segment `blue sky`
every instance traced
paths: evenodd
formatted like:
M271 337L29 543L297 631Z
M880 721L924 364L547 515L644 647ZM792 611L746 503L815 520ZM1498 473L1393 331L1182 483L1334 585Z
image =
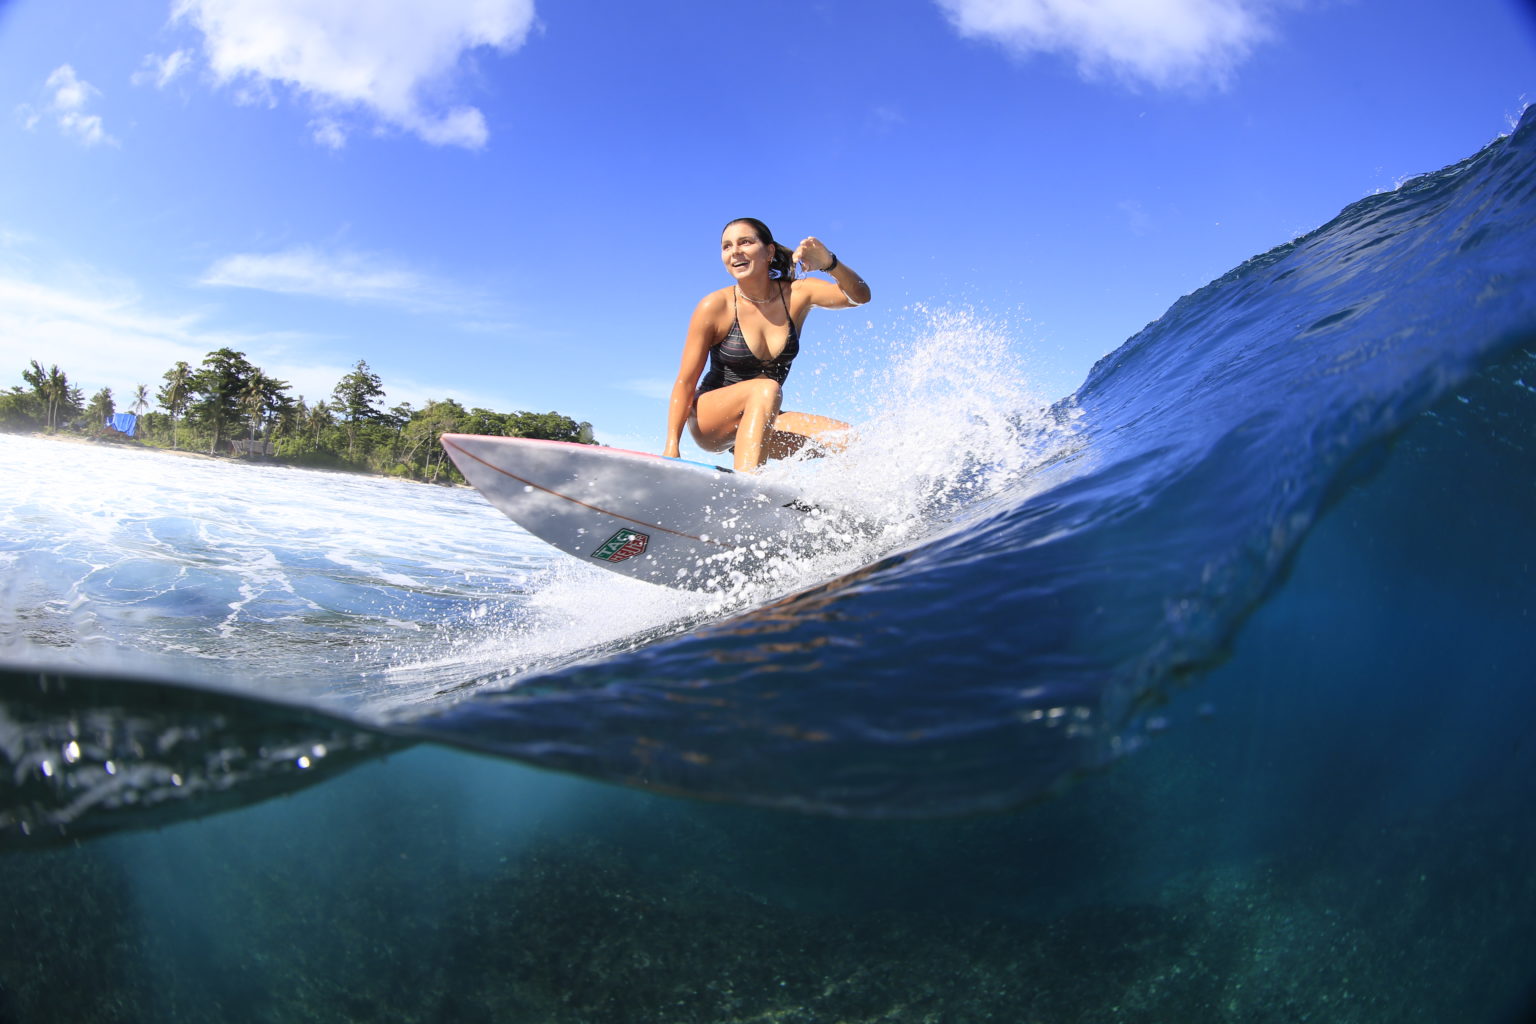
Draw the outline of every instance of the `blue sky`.
M838 414L850 405L848 363L881 364L884 346L921 344L923 309L967 309L993 324L1049 398L1073 391L1091 365L1185 294L1247 258L1325 222L1347 203L1468 155L1507 129L1536 91L1536 15L1519 0L877 0L757 5L718 0L641 4L596 0L113 0L0 0L0 386L16 385L29 359L58 364L89 392L108 385L123 405L137 383L155 386L171 364L228 344L315 402L360 358L381 375L391 403L449 397L502 411L554 409L593 423L602 442L657 451L686 321L699 296L728 282L717 258L719 230L732 216L760 216L785 240L815 233L872 283L875 302L856 312L812 314L786 405ZM814 378L832 381L809 402L795 390Z

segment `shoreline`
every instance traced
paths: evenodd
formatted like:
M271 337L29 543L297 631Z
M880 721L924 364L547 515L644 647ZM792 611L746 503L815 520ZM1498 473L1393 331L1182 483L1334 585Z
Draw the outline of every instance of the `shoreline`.
M104 440L83 435L33 432L6 432L10 436L90 446L102 449L120 449L221 463L259 467L298 469L330 474L355 476L440 487L460 488L473 487L453 482L437 482L364 470L343 469L302 465L276 459L225 456L190 450L170 448L150 444L131 438Z
M103 441L95 438L79 435L39 432L13 433L12 436L100 447L126 447L132 450L172 455L212 461L233 461L228 458L195 451L167 448L149 444L133 439Z

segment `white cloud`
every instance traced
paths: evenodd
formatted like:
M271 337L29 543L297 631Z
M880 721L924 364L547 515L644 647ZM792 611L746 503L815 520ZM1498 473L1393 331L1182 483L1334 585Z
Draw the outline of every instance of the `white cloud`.
M346 141L345 129L340 123L328 118L320 118L310 123L314 140L319 144L334 150L344 148Z
M988 38L1021 56L1055 52L1075 58L1081 73L1090 78L1107 75L1160 88L1226 84L1234 70L1257 44L1269 37L1264 0L936 0L962 36Z
M209 327L200 316L166 314L149 309L131 287L87 272L79 283L46 285L0 272L0 388L22 383L21 372L34 359L46 366L56 364L88 394L109 386L120 401L138 384L149 385L152 393L161 386L163 374L181 360L196 368L210 352L226 347L241 351L271 377L289 382L291 393L313 402L328 399L336 383L351 369L351 365L304 358L302 354L313 348L316 339L283 332L236 332ZM390 386L391 403L401 400Z
M208 313L168 313L143 296L132 281L85 266L55 266L53 279L45 282L23 271L27 261L14 259L0 266L0 390L23 384L21 374L34 358L45 366L56 364L88 395L103 387L111 387L120 404L138 383L158 390L164 373L182 360L197 368L210 352L226 347L242 352L268 375L288 383L292 394L312 402L328 400L337 382L352 369L353 354L338 362L336 353L346 339L275 330L232 330L211 324ZM534 406L510 401L507 395L464 387L462 379L446 385L374 366L384 377L388 406L407 401L420 408L429 399L455 398L467 407L479 406L506 411ZM482 387L493 379L476 379ZM11 236L19 247L26 240Z
M72 66L65 64L54 70L44 84L52 94L44 111L54 116L61 131L85 145L116 144L116 140L106 133L101 116L86 112L87 105L102 93L93 86L78 77ZM21 110L25 127L31 131L42 120L43 114L25 105Z
M377 257L351 252L326 253L307 246L274 253L240 253L218 259L204 274L198 283L211 286L236 287L293 295L304 295L334 300L399 306L420 311L451 309L460 304L452 289L408 268L393 265Z
M213 74L221 84L237 83L244 94L282 85L307 98L319 115L313 127L317 142L335 149L344 143L347 133L345 117L362 112L391 127L407 131L434 145L483 146L489 137L484 115L476 107L455 105L445 98L467 54L484 46L509 52L522 44L535 23L534 0L367 0L178 0L174 18L194 25L203 35L203 50Z
M73 289L0 274L0 387L20 383L20 371L35 359L45 365L56 364L89 392L108 385L117 395L139 382L157 387L159 376L181 359L197 365L208 352L228 345L239 349L245 339L200 328L196 317L162 315L143 309L137 296L119 286Z
M53 108L61 112L81 112L89 100L95 95L99 95L99 90L78 78L72 66L65 64L54 70L45 83L47 88L54 91Z
M130 76L134 85L154 84L156 88L162 89L190 68L193 56L189 50L179 49L166 56L146 55L141 64L141 70Z

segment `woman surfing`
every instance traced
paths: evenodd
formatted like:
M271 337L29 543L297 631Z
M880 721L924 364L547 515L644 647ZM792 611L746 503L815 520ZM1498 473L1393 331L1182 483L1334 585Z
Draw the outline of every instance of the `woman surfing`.
M690 319L679 369L670 399L664 456L676 458L685 423L698 446L710 452L733 451L736 471L756 471L767 459L786 458L809 445L819 449L840 448L850 425L827 417L781 409L782 386L800 347L800 332L811 308L845 309L864 304L872 297L868 285L816 237L807 237L791 252L776 244L767 226L755 218L740 218L727 224L721 236L721 260L734 283L705 295ZM793 275L796 264L830 275L832 281Z

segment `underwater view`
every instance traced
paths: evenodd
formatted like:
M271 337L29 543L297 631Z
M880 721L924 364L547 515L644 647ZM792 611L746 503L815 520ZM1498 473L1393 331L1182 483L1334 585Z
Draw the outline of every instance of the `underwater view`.
M876 523L711 594L669 590L576 563L519 530L472 490L0 434L0 1021L1016 1022L1520 1022L1536 1015L1536 176L1536 111L1467 160L1370 197L1189 295L1105 358L1070 397L1039 396L996 327L972 310L923 311L914 337L870 386L858 445L829 459L772 465L770 479Z

